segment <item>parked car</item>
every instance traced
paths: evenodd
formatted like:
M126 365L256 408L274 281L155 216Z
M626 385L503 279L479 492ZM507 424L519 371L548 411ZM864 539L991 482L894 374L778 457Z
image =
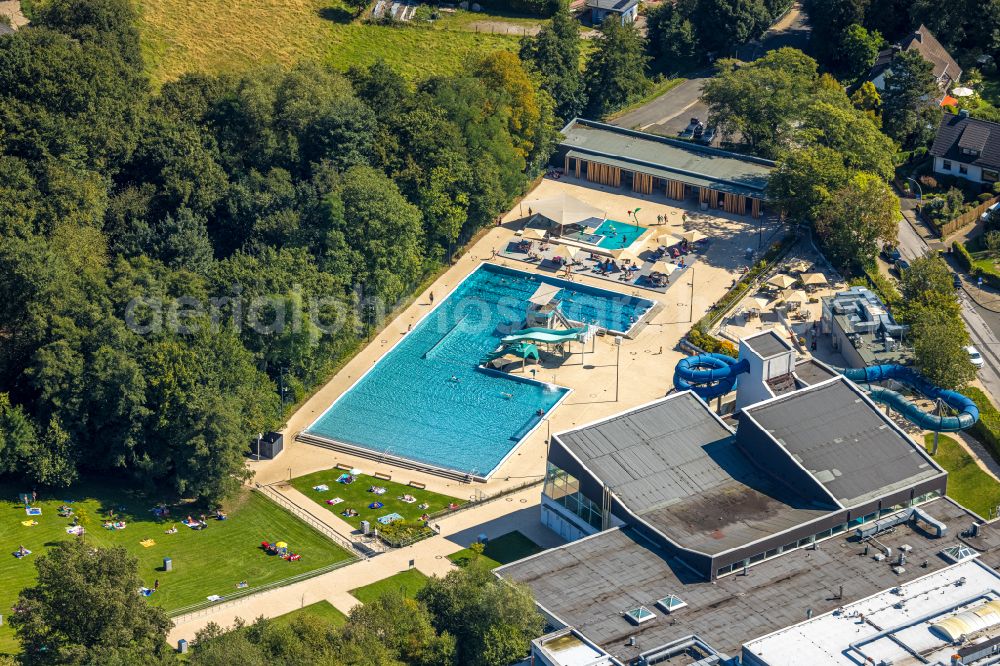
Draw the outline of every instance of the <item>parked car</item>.
M959 289L962 285L962 281L960 275L954 272L953 277L953 285L955 289Z
M904 272L910 268L909 262L904 259L900 258L895 261L895 267L899 275L902 276Z
M994 203L983 212L980 219L984 222L988 221L993 214L1000 208L1000 203Z
M680 138L690 138L694 137L696 131L702 132L704 131L704 126L700 119L692 116L688 125L680 134Z
M881 255L885 260L891 264L894 264L901 259L901 255L897 247L887 243L882 247Z
M699 140L702 143L706 145L711 145L715 139L716 133L716 127L707 127L704 131Z
M978 369L983 367L985 363L980 353L975 346L970 345L965 347L965 349L969 356L970 362Z

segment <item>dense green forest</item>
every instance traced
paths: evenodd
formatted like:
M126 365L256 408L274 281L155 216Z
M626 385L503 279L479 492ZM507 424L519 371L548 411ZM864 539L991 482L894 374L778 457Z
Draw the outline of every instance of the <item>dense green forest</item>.
M341 74L313 65L219 77L187 75L154 93L144 77L134 14L127 0L53 0L36 9L32 25L0 40L0 349L0 470L35 484L64 486L85 472L111 473L136 479L151 491L216 501L246 477L243 454L255 433L281 424L283 409L328 376L337 362L356 348L367 327L446 262L451 250L498 216L547 160L556 139L552 97L539 90L517 56L503 52L486 55L460 75L428 79L413 87L384 64Z

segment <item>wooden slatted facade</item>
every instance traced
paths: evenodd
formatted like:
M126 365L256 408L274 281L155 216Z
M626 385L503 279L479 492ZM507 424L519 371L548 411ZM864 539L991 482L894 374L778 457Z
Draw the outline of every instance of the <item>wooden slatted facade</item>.
M708 186L687 185L684 181L664 178L639 171L630 171L598 161L588 160L573 156L568 153L564 156L563 165L564 173L596 183L613 187L621 187L623 171L627 174L631 173L632 191L641 194L652 194L656 191L663 191L666 197L673 200L684 201L693 192L699 203L731 214L742 215L750 214L754 219L762 216L762 199L755 196L720 191Z
M654 177L650 175L637 172L635 172L633 176L633 191L644 194L652 194Z

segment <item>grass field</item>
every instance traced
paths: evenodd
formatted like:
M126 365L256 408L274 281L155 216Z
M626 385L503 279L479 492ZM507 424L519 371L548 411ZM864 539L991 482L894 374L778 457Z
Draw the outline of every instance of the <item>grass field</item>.
M208 520L208 529L195 531L179 523L189 511L175 510L176 521L158 522L150 511L153 502L134 498L125 493L91 485L74 488L55 496L41 495L35 506L42 508L42 515L33 518L39 525L28 527L21 522L29 519L22 505L15 501L21 488L2 488L0 507L0 613L6 614L22 588L31 584L35 576L34 560L55 542L71 538L65 531L71 520L57 516L60 504L71 502L87 531L84 539L97 546L122 545L139 559L139 570L146 586L151 587L156 579L160 582L159 590L149 598L150 602L171 610L202 601L214 593L223 596L233 593L238 582L246 580L251 589L348 559L352 555L260 495L246 490L226 507L229 518L224 521ZM291 550L303 556L298 562L288 562L265 554L258 546L262 540L287 542ZM102 527L104 513L113 506L126 523L125 530L107 530ZM6 625L0 628L0 652L14 652L16 648L12 633ZM32 551L32 555L19 560L11 554L21 545ZM161 571L164 556L173 558L173 572ZM147 549L139 544L149 537L157 543ZM165 534L165 530L176 524L177 534Z
M410 80L419 80L433 74L446 74L458 71L473 58L499 49L517 50L519 36L475 31L477 24L495 21L526 27L541 24L540 19L466 12L447 14L434 23L412 23L395 26L368 25L354 20L350 12L337 0L256 0L252 2L232 2L228 0L202 0L196 3L183 0L136 0L140 10L144 57L155 84L169 81L188 71L212 73L240 72L254 65L279 63L287 65L303 59L328 63L339 69L370 64L381 58L398 69Z
M387 591L396 590L401 591L404 597L413 598L428 582L428 577L416 569L409 569L372 584L354 590L350 590L350 594L363 603L370 603L378 598Z
M514 531L493 539L489 540L481 556L485 562L491 569L524 558L544 550L519 531ZM473 550L466 548L448 556L448 559L460 566L465 566L473 556Z
M948 480L947 495L959 503L983 517L989 517L989 510L1000 505L1000 484L980 468L970 454L953 438L942 434L939 438L939 446L935 461L949 473ZM928 433L924 438L928 452L932 449L934 436Z
M343 626L346 622L347 618L344 614L327 601L323 600L304 607L295 611L274 618L273 622L277 624L289 624L299 617L313 617L329 623L337 627Z
M452 503L463 504L462 500L390 481L381 480L367 475L359 475L354 483L348 484L338 483L337 479L345 472L337 469L330 469L292 479L291 485L305 495L335 513L354 527L359 528L362 520L367 520L375 526L378 518L394 512L400 515L407 521L416 521L425 513L431 513L445 509ZM368 491L373 486L385 487L386 491L384 495L377 495ZM402 502L399 498L407 493L417 500L411 503ZM335 505L327 505L325 500L339 497L345 501ZM370 509L369 505L376 501L385 504L381 509ZM357 516L349 517L342 514L348 508L358 512ZM325 484L329 487L328 491L315 491L312 487ZM420 504L428 504L426 509L420 508Z

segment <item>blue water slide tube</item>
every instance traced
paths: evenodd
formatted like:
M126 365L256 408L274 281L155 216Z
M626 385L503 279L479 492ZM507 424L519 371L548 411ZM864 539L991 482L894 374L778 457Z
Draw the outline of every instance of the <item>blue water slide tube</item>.
M740 361L727 355L715 353L709 353L684 358L676 365L673 380L674 386L678 391L689 390L706 400L725 395L735 388L738 375L749 371L749 364L747 360Z
M959 413L954 416L939 416L927 412L898 392L883 388L873 387L867 392L873 401L888 406L922 429L938 432L954 432L972 427L980 417L979 409L972 399L958 392L941 388L933 385L912 368L893 364L887 364L858 368L834 368L841 374L858 384L869 384L889 380L894 380L907 385L932 400L940 400Z

